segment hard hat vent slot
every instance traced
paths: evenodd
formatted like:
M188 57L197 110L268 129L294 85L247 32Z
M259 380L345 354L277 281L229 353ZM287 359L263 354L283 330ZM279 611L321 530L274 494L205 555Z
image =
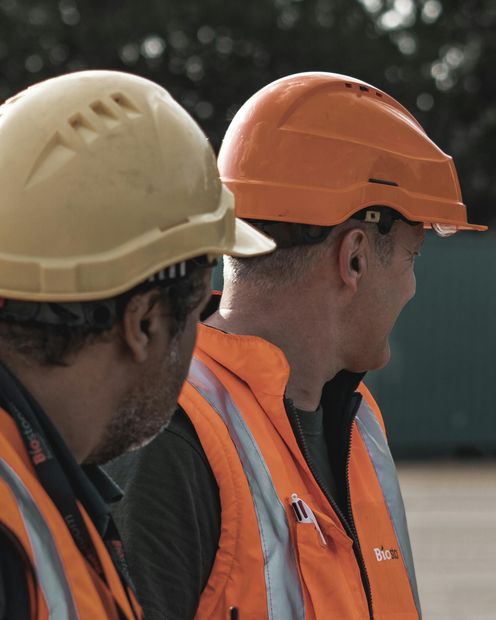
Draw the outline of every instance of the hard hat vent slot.
M377 184L381 184L391 186L397 187L399 186L397 182L382 179L374 178L370 178L369 177L368 182Z
M103 101L98 100L90 104L90 108L94 113L104 124L107 128L112 128L119 124L120 120L116 112L115 112L107 105Z
M37 158L26 180L25 188L28 189L37 183L45 180L54 174L76 155L77 153L73 146L66 141L59 132L56 132L48 142Z
M124 112L128 117L132 118L141 115L141 112L137 106L125 95L122 93L119 92L111 94L111 98Z
M82 139L86 144L90 144L92 142L98 137L98 133L94 126L92 125L86 117L81 114L77 114L68 119L68 123L72 128Z
M362 92L372 93L376 95L377 97L382 98L384 94L378 91L371 90L368 86L357 84L356 84L345 82L344 85L346 88L351 89L355 87L359 87L357 88Z

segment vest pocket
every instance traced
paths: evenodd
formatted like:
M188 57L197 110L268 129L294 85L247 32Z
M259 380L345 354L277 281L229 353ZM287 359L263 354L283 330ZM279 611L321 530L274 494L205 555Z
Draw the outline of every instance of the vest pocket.
M309 507L304 501L295 509L294 504L297 498L292 495L291 503L294 514L296 548L299 567L305 593L306 620L322 620L363 620L369 618L367 603L354 553L351 539L326 515L316 510ZM298 507L303 515L303 519L298 518L297 511Z

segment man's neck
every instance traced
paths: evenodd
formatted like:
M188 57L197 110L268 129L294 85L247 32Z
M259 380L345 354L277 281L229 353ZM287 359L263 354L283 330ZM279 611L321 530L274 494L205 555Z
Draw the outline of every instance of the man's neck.
M230 304L228 300L222 300L218 311L205 321L206 325L219 329L228 333L250 335L261 337L280 348L287 358L291 371L286 390L286 396L292 399L297 408L310 411L316 410L320 403L323 386L342 369L337 350L332 347L335 341L332 337L331 321L320 320L313 316L308 317L308 312L299 316L282 303L277 309L273 306L268 308L254 300L246 301L242 304Z

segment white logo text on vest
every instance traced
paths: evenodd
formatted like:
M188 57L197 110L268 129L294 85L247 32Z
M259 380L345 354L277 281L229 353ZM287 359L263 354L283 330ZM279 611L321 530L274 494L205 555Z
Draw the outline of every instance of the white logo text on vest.
M373 550L376 556L378 562L389 560L394 560L399 559L399 554L397 550L393 548L385 550L383 546L380 548L374 548Z

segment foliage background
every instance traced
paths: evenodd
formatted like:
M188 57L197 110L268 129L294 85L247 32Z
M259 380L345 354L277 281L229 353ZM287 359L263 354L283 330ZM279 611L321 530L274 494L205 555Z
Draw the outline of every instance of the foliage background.
M4 99L28 85L48 77L85 68L111 68L135 72L161 83L194 115L217 149L225 129L238 107L255 91L274 79L295 72L310 70L334 71L361 78L389 92L414 113L437 144L454 156L460 174L464 197L473 220L488 224L493 217L492 205L496 197L496 184L491 182L496 150L496 0L95 0L0 0L0 99Z
M358 77L387 91L412 111L436 143L455 158L470 219L478 223L494 223L496 187L493 177L496 147L496 0L4 0L0 0L0 101L40 79L86 68L107 68L130 71L160 82L192 113L217 149L229 122L244 100L272 80L294 72L316 70L339 72ZM429 239L417 267L418 283L416 300L405 309L392 337L392 360L386 368L366 378L387 419L389 439L396 456L471 455L496 455L496 419L494 403L496 332L494 325L496 297L494 234L466 234L444 241Z

